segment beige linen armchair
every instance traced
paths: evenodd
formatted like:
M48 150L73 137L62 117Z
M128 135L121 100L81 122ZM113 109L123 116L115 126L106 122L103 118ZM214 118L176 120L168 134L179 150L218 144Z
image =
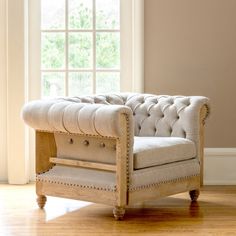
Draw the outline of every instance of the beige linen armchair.
M192 201L197 201L203 173L203 133L205 120L209 112L208 101L206 97L195 96L191 97L125 93L120 94L110 94L34 101L25 105L23 109L23 119L28 125L36 130L36 192L38 196L37 201L40 208L44 207L46 200L46 195L76 199L105 204L114 206L113 214L116 219L123 219L126 207L135 203L166 196L182 192L189 191Z

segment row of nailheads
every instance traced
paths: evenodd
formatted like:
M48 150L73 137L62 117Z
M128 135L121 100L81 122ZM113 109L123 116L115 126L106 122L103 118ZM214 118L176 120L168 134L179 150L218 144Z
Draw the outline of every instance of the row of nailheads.
M194 174L196 175L187 176L178 178L171 180L162 181L157 183L148 184L140 186L131 187L130 190L130 191L134 191L141 190L147 188L158 186L163 184L172 183L180 182L189 178L196 177L200 175L198 174Z
M127 190L129 190L129 160L130 146L130 142L129 144L130 138L130 129L129 122L129 118L127 114L125 114L126 118L126 122L127 138L127 146L126 161L126 168L127 184Z
M100 187L85 185L78 184L72 183L68 183L64 182L56 181L41 179L41 178L37 176L36 179L36 181L41 182L49 183L54 184L58 184L68 186L70 186L84 188L93 189L107 191L116 192L116 186L113 187L115 188L108 188L110 187L104 188L105 187Z
M96 134L92 135L94 134L76 133L66 132L55 130L50 131L46 130L39 129L35 130L38 132L49 133L65 134L70 135L70 134L73 135L77 135L82 137L86 136L84 137L87 137L102 138L100 137L110 139L115 139L118 137L112 136L102 136L98 134L94 135Z
M58 184L68 186L74 186L84 188L94 189L99 190L107 191L116 192L116 185L113 189L109 188L99 187L84 185L75 184L63 182L58 181L44 180L41 179L37 176L36 180L39 182L45 182L54 184ZM158 183L154 183L140 186L130 188L129 190L131 191L135 191L140 190L147 188L158 186L163 184L172 183L180 182L187 179L199 176L199 174L195 174L197 175L188 176L175 179L172 180L162 181Z

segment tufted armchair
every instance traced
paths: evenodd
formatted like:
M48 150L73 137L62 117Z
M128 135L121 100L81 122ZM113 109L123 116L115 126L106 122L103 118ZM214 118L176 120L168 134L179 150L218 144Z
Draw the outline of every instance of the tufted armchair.
M126 206L154 198L158 198L185 191L189 191L192 201L197 201L203 173L203 126L208 113L208 98L197 96L188 97L180 96L159 96L147 94L120 93L122 94L112 94L34 101L25 105L23 109L23 120L36 131L36 192L38 196L37 201L40 208L44 207L46 200L46 195L63 197L107 204L114 206L113 214L116 219L122 219L124 215Z

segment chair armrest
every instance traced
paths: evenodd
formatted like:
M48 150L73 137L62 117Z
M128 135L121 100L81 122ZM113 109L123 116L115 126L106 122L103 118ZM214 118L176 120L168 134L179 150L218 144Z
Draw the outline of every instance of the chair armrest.
M71 101L67 101L58 99L46 100L33 101L25 105L22 111L22 116L26 124L35 129L36 130L51 132L62 132L78 134L83 134L104 136L115 137L122 137L122 131L120 119L122 114L126 115L131 122L133 118L131 109L129 107L121 105L108 105L100 104L80 103Z
M194 142L196 134L198 137L201 124L205 124L205 121L209 114L210 113L209 100L208 98L199 96L190 96L188 97L176 98L175 101L176 110L180 117L180 124L182 128L185 132L187 138L192 139Z

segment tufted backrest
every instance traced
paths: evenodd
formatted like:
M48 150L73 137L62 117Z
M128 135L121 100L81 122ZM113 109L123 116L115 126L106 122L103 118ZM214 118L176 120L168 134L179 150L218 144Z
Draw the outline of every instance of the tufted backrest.
M119 93L121 94L112 94L78 97L71 98L74 102L93 103L102 104L125 105L131 108L134 118L134 134L138 136L180 137L192 139L194 142L196 137L192 136L198 135L199 127L199 113L201 106L208 103L208 99L206 97L196 96L176 96L160 95L160 96L149 94L147 94Z
M69 111L71 110L66 108L72 104L79 103L83 104L87 103L94 104L119 105L126 106L130 108L133 114L134 120L134 136L148 136L171 137L180 137L187 138L197 143L199 132L199 122L200 108L204 105L208 105L208 98L197 96L176 96L160 95L160 96L149 94L119 93L121 94L109 94L88 96L57 98L44 103L42 100L43 106L41 102L33 104L34 110L40 113L36 118L40 118L40 122L44 122L44 120L53 117L57 118L57 126L63 126L63 122L60 123L59 115L63 119L64 110ZM54 104L61 104L58 106L54 106ZM40 108L39 112L37 109L38 105ZM77 111L72 114L77 114ZM51 115L52 111L54 115ZM43 116L46 119L42 119ZM30 110L32 115L32 110Z

